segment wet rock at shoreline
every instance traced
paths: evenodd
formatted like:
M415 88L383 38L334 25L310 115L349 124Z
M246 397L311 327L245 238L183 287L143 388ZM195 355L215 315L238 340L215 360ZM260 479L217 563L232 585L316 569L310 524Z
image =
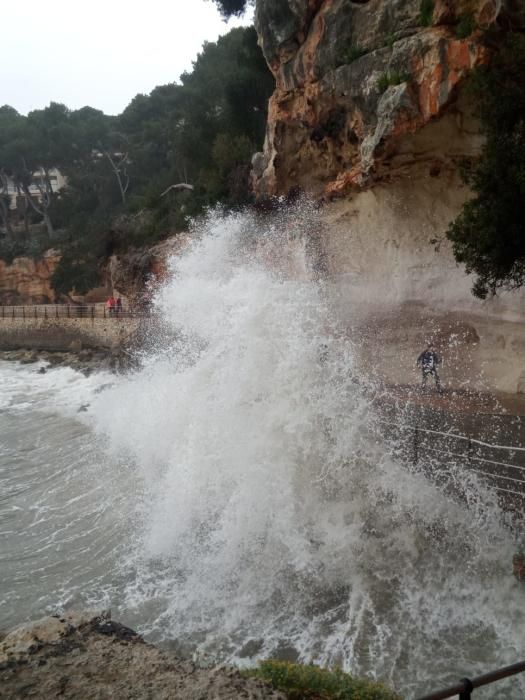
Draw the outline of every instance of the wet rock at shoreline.
M66 366L82 372L88 377L93 371L102 370L116 372L126 371L134 366L134 358L132 354L121 349L111 350L98 350L82 349L77 352L70 351L66 352L52 351L20 350L0 351L0 360L16 362L23 364L32 364L42 361L49 363L49 368L38 368L38 372L43 374L54 367Z
M86 700L108 698L141 698L199 700L211 699L228 700L235 698L284 700L284 696L259 680L243 678L236 669L220 667L209 669L198 669L193 663L172 658L144 641L141 636L131 629L112 620L109 613L69 613L61 617L46 617L34 623L22 625L11 632L0 642L0 697L13 699L30 697L39 698L82 698Z

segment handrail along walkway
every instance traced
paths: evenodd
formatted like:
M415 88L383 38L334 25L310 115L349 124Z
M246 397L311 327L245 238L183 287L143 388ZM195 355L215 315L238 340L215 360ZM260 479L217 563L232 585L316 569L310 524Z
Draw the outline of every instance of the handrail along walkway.
M476 439L469 436L422 427L418 425L404 425L396 422L378 418L377 422L403 430L414 431L413 446L414 452L413 461L416 465L421 458L419 452L421 448L420 441L421 435L426 433L444 438L467 442L467 451L463 453L426 445L424 449L434 453L441 454L465 460L469 468L487 477L492 477L525 485L525 477L520 479L482 470L467 463L474 462L481 462L482 464L499 466L504 468L525 471L525 466L479 456L473 453L473 446L490 450L503 450L512 457L525 454L525 447L495 444ZM457 684L418 698L416 700L445 700L449 698L457 697L461 700L471 700L475 689L512 676L525 671L525 660L473 678L463 678ZM525 498L525 492L521 492L496 486L488 485L491 489L516 495Z
M525 471L525 466L504 461L489 459L474 453L474 447L492 450L504 450L510 455L525 456L525 448L517 445L501 445L487 442L473 438L467 435L424 428L419 425L406 425L380 418L376 418L378 423L394 427L399 431L413 431L412 448L412 461L415 467L421 459L421 451L423 450L447 457L465 460L464 467L485 477L518 484L525 486L525 478L514 478L520 475L514 472L513 476L487 471L491 465L509 470ZM448 449L439 449L439 447L421 444L421 435L425 433L436 436L441 436L445 439L463 441L467 443L467 450L464 454ZM525 492L503 487L511 484L503 484L498 486L490 483L485 484L490 489L525 499ZM472 463L481 463L478 467ZM480 469L485 465L485 469Z
M42 319L47 320L65 318L91 320L97 318L107 319L140 318L150 317L153 313L150 307L134 307L110 311L105 303L81 304L51 304L29 305L1 305L0 310L0 320L10 320L14 319L33 320Z
M417 700L445 700L456 696L461 700L471 700L474 689L491 684L497 681L517 674L525 671L525 661L522 661L479 676L472 679L464 678L457 684L444 689L418 698Z
M401 425L402 428L409 429L417 429L422 432L430 433L444 436L445 437L468 441L473 444L477 444L481 446L496 449L501 449L511 451L516 451L525 452L525 447L501 445L492 444L459 434L450 432L439 431L418 426L405 426ZM401 424L391 421L387 421L383 419L377 419L378 422L394 426L399 428Z

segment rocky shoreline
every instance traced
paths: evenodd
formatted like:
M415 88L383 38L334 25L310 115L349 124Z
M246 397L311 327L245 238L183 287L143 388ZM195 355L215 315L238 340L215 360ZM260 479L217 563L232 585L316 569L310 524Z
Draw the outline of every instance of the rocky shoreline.
M191 662L174 658L145 642L139 634L111 619L110 613L81 612L49 617L18 627L4 637L0 644L0 697L9 699L28 698L46 699L54 697L89 700L113 699L198 700L229 700L235 698L250 700L284 700L285 696L259 679L243 677L238 670L229 667L199 668Z
M42 366L37 370L43 374L55 367L70 367L88 376L95 371L102 371L119 372L127 370L134 366L133 356L128 352L119 347L119 349L107 350L100 349L94 350L89 349L71 350L66 352L42 350L32 350L28 349L0 351L0 361L17 362L27 365L46 362L48 366Z

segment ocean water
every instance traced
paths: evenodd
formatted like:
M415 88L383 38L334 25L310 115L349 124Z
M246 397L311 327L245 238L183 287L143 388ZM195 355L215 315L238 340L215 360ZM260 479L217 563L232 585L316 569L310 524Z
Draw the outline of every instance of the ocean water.
M476 495L470 508L397 457L379 431L378 417L365 389L371 381L356 370L354 342L332 316L329 297L304 241L315 222L315 212L307 207L263 224L245 214L227 217L215 213L194 231L194 242L183 256L173 260L171 280L155 293L157 320L140 355L140 368L125 375L94 374L89 377L67 368L50 368L42 375L40 365L0 364L0 622L2 628L66 608L111 608L113 616L158 643L207 663L223 661L246 665L271 656L332 665L389 682L407 698L522 659L525 591L510 574L517 534L505 525L493 496L471 475L457 475L465 490ZM518 679L477 692L480 698L523 698L525 685Z

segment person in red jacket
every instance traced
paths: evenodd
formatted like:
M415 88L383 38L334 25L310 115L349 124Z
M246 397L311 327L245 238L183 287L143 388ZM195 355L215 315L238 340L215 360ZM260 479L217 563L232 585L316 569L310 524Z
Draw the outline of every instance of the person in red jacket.
M115 312L116 307L116 303L115 299L112 294L108 299L106 303L106 306L108 310L110 316L113 316Z

